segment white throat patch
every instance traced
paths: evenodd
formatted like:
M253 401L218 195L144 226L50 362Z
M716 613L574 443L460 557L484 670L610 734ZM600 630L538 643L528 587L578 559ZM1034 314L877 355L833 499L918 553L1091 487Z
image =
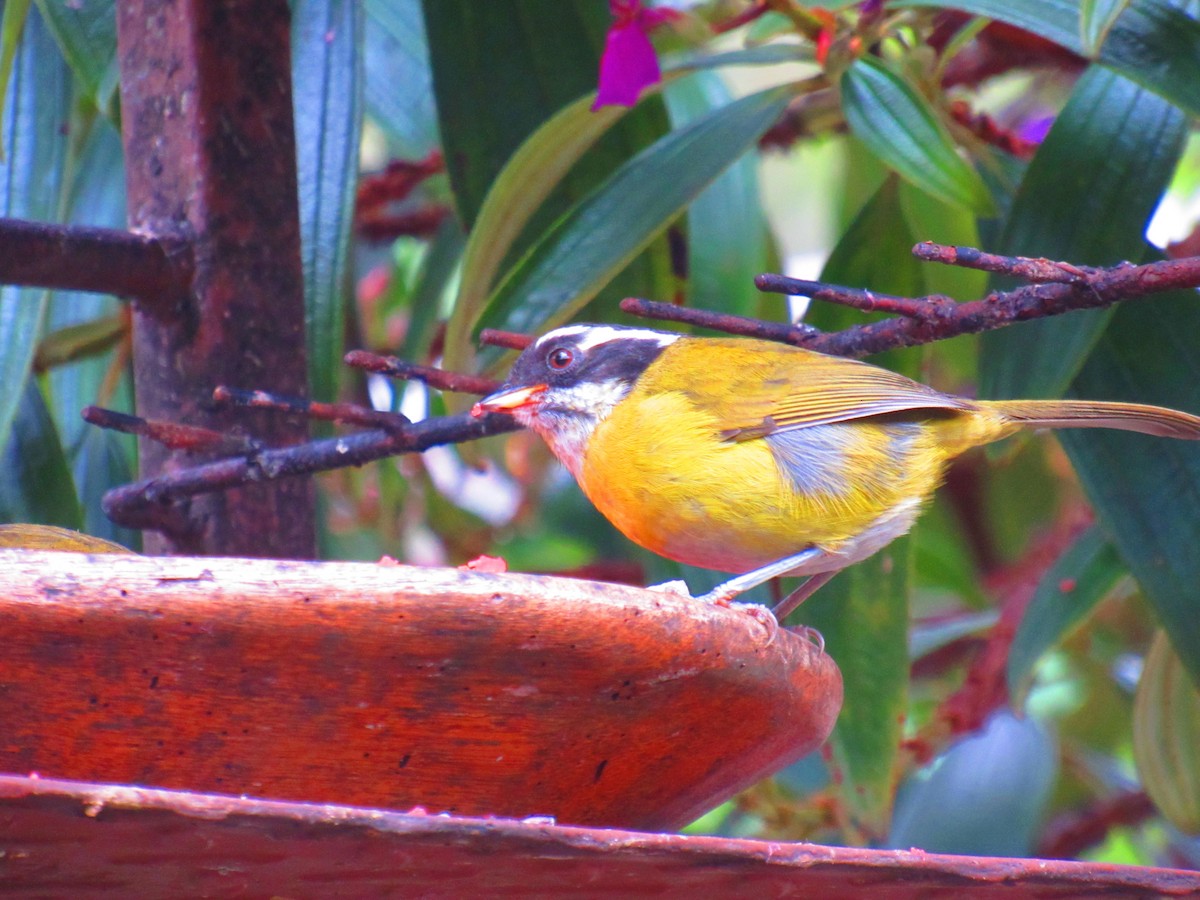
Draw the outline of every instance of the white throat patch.
M551 388L542 398L547 408L536 411L526 411L523 417L524 423L539 433L555 455L574 476L578 479L589 440L595 430L631 391L631 385L614 380L599 383L586 382L568 387Z

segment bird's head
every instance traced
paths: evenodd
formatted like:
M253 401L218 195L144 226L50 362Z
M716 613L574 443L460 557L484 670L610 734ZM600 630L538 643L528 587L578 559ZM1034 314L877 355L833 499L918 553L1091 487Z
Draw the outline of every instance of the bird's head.
M476 403L470 412L477 417L493 411L513 415L518 421L540 433L557 457L576 475L594 428L606 419L615 407L629 394L640 375L680 335L637 328L603 325L568 325L545 334L522 352L501 389Z

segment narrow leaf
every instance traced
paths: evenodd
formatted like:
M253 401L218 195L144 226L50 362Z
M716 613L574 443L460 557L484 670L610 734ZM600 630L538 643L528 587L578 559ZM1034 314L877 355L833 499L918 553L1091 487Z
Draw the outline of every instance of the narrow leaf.
M753 277L768 267L767 231L760 200L756 158L746 155L734 163L697 197L688 209L687 222L689 304L699 308L752 316L757 311L762 295L754 288ZM729 103L733 98L721 77L715 72L700 72L692 77L675 82L666 88L664 97L674 127L681 127Z
M683 129L671 133L626 163L600 188L571 211L528 253L497 290L480 324L518 331L535 331L566 320L584 305L720 173L750 148L780 114L793 94L791 86L756 93L715 111Z
M1109 539L1100 528L1093 526L1083 533L1042 578L1019 626L1009 652L1006 671L1009 694L1014 708L1020 709L1032 683L1034 666L1046 651L1062 641L1110 592L1127 570Z
M993 200L979 175L959 154L954 142L928 103L912 86L877 59L858 59L846 72L841 83L843 111L852 130L876 155L906 179L934 196L985 215L993 211Z
M1156 438L1116 431L1062 431L1059 436L1105 526L1158 615L1185 667L1200 686L1200 616L1196 616L1197 590L1200 581L1200 446L1195 442ZM1121 305L1072 385L1072 395L1153 403L1200 413L1196 384L1200 384L1200 307L1192 291Z
M844 571L801 607L797 617L823 633L827 648L842 670L845 700L832 739L834 763L840 771L843 800L855 825L869 837L879 838L886 834L894 794L896 762L908 699L909 660L907 639L912 562L912 538L905 536L871 558ZM900 207L898 179L892 174L866 204L839 241L820 277L830 282L860 285L877 291L913 295L923 294L922 269L910 253L914 240ZM858 314L837 305L817 304L806 319L821 328L839 328ZM920 355L911 352L886 355L877 361L915 376Z
M424 0L423 4L443 150L460 220L470 234L460 289L447 329L444 364L452 369L474 369L471 333L502 274L564 215L636 153L668 131L665 111L656 97L643 100L634 110L589 110L610 17L606 5L562 3L557 0ZM608 292L612 301L627 293L658 293L669 267L666 247L661 241L635 261Z
M388 137L391 151L402 158L418 159L426 156L438 146L437 114L434 102L429 54L420 0L366 0L363 42L364 97L368 113L382 128Z
M83 2L65 2L61 0L38 0L37 6L74 75L77 86L98 109L107 112L115 112L115 97L118 78L116 57L117 45L115 0L87 0Z
M1141 257L1144 231L1181 155L1187 126L1186 117L1166 101L1117 74L1095 66L1084 74L1024 175L996 251L1105 266ZM1060 397L1113 314L1109 309L1082 312L1018 325L983 335L979 391L986 397Z
M56 430L36 383L31 380L26 382L15 422L7 444L0 456L0 521L47 524L76 529L80 529L82 517L70 469Z
M1175 827L1188 834L1200 833L1200 693L1173 651L1165 633L1159 630L1145 661L1134 704L1133 717L1133 742L1134 756L1143 785L1156 806Z
M8 96L7 91L12 75L15 58L32 0L8 0L3 4L0 19L0 104L7 105ZM6 145L0 145L0 161L2 161ZM5 110L0 105L0 115Z
M52 221L57 215L67 139L62 125L70 119L70 74L36 11L30 13L16 55L0 121L0 142L6 148L7 160L0 168L0 216ZM0 289L0 447L5 445L32 359L45 304L45 291L3 285Z
M293 74L302 254L310 383L313 398L327 402L334 398L343 353L345 292L362 119L362 71L361 67L362 5L354 0L297 0L293 4Z
M1089 56L1095 56L1108 35L1109 31L1119 15L1130 5L1131 0L1080 0L1080 41L1084 53Z

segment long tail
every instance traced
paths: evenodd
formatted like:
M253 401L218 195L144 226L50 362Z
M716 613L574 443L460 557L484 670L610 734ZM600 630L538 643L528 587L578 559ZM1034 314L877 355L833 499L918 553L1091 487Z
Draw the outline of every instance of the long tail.
M1109 428L1139 432L1151 435L1191 440L1200 440L1200 417L1172 409L1135 403L1076 400L1015 400L1011 401L993 401L987 404L991 409L1016 422L1028 427L1069 428Z

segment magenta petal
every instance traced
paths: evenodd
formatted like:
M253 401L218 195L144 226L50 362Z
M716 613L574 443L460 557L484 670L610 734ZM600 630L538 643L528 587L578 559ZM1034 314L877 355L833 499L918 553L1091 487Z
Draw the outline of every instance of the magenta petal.
M651 42L635 23L623 24L618 23L609 30L600 64L597 99L593 105L593 110L608 105L634 106L644 88L659 83L661 77L659 66Z

